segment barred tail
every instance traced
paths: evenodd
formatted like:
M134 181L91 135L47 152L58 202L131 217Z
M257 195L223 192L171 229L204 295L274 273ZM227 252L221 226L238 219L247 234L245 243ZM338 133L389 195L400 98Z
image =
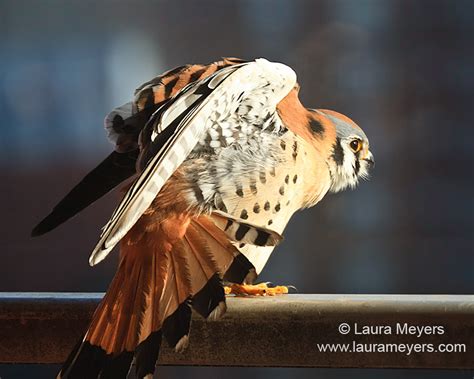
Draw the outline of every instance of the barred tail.
M191 217L180 215L166 220L150 229L150 221L143 217L121 242L121 259L118 270L103 300L95 312L90 326L83 339L70 355L57 378L125 378L134 359L137 378L152 377L159 352L162 336L178 351L184 350L188 343L192 308L205 318L218 318L226 311L225 296L221 280L226 272L237 282L242 282L254 269L251 263L233 246L228 237L208 216Z

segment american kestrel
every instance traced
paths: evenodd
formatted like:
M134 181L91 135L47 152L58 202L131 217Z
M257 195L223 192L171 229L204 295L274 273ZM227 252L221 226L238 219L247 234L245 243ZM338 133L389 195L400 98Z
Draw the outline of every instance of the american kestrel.
M252 283L263 268L289 220L296 211L316 204L329 192L336 192L356 185L360 178L365 178L374 162L366 135L351 119L333 111L305 108L298 99L299 86L294 71L286 65L261 59L247 62L232 57L207 65L186 65L167 72L136 89L134 100L113 110L105 119L105 128L117 148L73 189L33 231L33 235L39 235L49 231L68 219L128 178L136 175L103 231L90 259L90 265L98 264L120 240L120 261L118 270L84 337L69 356L58 377L63 378L126 378L133 358L138 378L152 378L163 335L178 352L187 347L192 308L206 318L217 318L226 311L223 281L237 284L237 291L252 292L252 288L238 285Z

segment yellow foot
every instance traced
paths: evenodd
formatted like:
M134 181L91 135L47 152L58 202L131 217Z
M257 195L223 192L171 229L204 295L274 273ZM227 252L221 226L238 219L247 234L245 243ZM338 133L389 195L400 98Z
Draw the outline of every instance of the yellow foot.
M233 294L237 296L246 296L250 295L257 296L272 296L282 294L288 294L290 288L286 286L280 286L268 287L267 283L260 283L255 285L239 284L233 284L230 286L224 286L225 294L228 295Z

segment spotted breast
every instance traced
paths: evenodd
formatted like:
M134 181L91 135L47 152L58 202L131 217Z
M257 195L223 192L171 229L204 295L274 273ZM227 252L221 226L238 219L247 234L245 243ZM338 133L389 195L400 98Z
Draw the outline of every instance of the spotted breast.
M142 85L136 92L134 100L113 110L105 119L105 127L116 149L80 182L33 230L32 235L40 235L53 229L92 203L127 178L136 175L104 228L88 262L93 266L104 259L120 243L120 261L117 272L88 329L61 369L58 378L126 378L133 360L137 378L150 378L153 374L163 336L176 351L183 351L189 343L191 308L205 318L216 319L227 311L222 279L232 283L234 288L248 288L244 293L255 294L250 283L263 268L292 215L298 210L317 204L328 191L335 192L356 185L374 163L367 136L352 120L334 111L307 109L300 102L296 74L290 67L261 58L248 62L237 59L227 59L207 65L187 65L167 72Z
M286 128L279 117L272 124L247 138L241 138L239 143L234 143L230 148L224 143L215 148L211 147L212 139L208 134L193 153L195 157L183 163L182 170L187 189L186 194L190 206L198 205L210 212L216 209L231 215L240 220L250 220L254 224L273 230L281 234L292 216L297 210L313 205L321 199L329 189L329 180L320 180L328 176L327 167L321 163L320 153L307 141ZM235 245L252 263L259 274L264 267L275 246L257 246L236 240ZM211 134L216 139L222 139L223 135Z

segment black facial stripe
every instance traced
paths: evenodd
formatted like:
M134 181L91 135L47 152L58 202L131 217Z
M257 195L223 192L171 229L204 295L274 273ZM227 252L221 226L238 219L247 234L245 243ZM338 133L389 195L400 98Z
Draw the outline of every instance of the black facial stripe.
M338 166L342 166L343 165L344 157L344 153L343 149L341 145L341 141L339 137L337 137L336 140L335 144L333 146L333 152L332 156L334 160Z
M356 159L355 164L354 171L356 175L358 175L360 168L360 164L359 159Z

